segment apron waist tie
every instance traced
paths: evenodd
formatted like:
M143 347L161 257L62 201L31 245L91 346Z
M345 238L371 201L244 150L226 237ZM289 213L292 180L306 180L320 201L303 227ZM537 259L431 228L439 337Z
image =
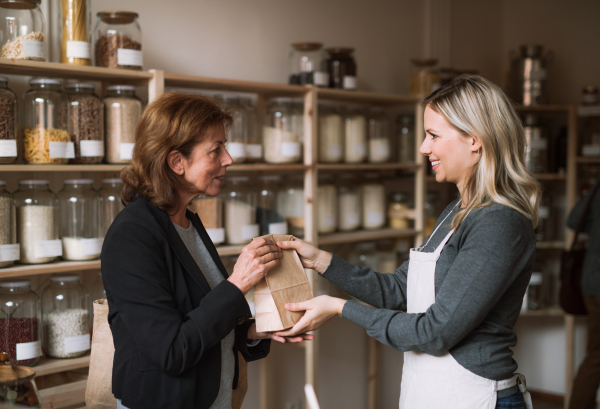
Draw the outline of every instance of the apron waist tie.
M503 391L507 389L512 389L516 386L518 386L518 390L521 392L527 408L529 409L533 408L530 393L526 389L526 380L523 374L516 373L512 378L505 380L495 382L495 391ZM505 396L510 396L509 394Z

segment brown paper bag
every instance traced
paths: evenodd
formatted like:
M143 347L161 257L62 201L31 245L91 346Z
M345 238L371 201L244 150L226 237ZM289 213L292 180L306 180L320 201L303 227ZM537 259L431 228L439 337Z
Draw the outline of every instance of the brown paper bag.
M295 250L283 250L283 256L279 265L268 272L267 276L257 284L254 291L256 327L259 332L284 330L292 327L303 316L305 312L292 312L285 309L285 303L306 301L313 298L312 288L298 256ZM267 235L261 237L270 242L285 241L294 241L294 237L290 235Z
M241 352L238 351L239 371L238 383L237 388L233 390L232 397L232 409L241 409L244 399L248 389L248 364L245 360Z
M100 299L93 302L94 314L93 333L89 373L85 396L86 407L93 409L112 409L117 407L116 399L112 393L112 374L114 351L114 347L112 335L108 322L108 315L109 307L106 299Z

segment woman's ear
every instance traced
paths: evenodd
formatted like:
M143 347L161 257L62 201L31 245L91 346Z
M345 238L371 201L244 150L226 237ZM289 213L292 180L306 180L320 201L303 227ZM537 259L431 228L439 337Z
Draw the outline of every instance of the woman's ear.
M480 143L479 139L472 137L471 140L471 151L475 153L480 151L480 150L482 146L481 141Z
M172 171L181 176L185 173L184 172L183 155L177 150L174 150L168 153L167 162Z

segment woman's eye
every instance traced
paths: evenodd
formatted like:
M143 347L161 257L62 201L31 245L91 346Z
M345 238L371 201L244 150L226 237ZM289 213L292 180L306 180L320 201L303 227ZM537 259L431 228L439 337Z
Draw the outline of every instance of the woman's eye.
M438 136L434 134L429 134L433 137L431 138L434 139L438 137Z
M213 153L217 153L217 155L220 151L220 147L217 147L214 151L213 149Z

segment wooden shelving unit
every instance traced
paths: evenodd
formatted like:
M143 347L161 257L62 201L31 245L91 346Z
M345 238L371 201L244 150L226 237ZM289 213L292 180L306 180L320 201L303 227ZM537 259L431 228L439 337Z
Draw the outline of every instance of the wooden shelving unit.
M326 245L346 243L354 243L377 240L404 238L412 238L418 235L421 232L411 229L400 229L384 228L386 229L370 230L363 230L352 232L342 232L323 235L319 235L319 245Z

